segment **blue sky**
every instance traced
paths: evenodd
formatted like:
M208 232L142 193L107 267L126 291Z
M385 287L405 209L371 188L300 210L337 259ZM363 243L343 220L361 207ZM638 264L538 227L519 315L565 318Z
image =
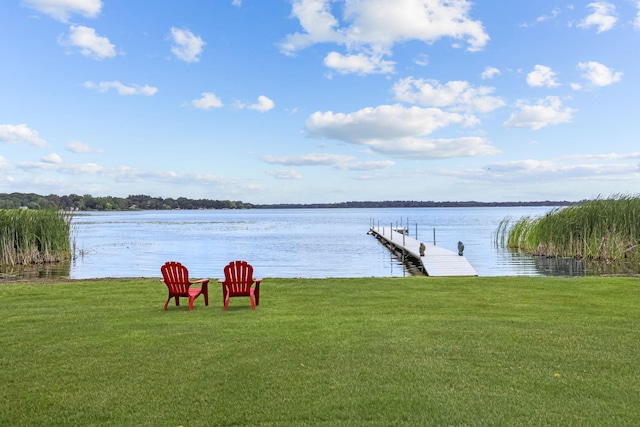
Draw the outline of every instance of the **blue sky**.
M251 203L319 203L390 200L485 201L576 200L614 194L640 194L640 0L581 2L548 1L378 0L197 0L147 2L114 0L0 0L0 191L125 197L136 193L154 196L239 200Z

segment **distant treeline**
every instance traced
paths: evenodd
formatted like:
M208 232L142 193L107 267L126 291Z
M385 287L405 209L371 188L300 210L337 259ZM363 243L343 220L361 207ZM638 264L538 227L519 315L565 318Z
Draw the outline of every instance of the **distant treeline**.
M573 202L563 201L505 202L480 202L470 201L448 202L422 201L355 201L335 203L295 204L252 204L239 201L221 200L177 198L163 198L144 195L131 195L125 198L113 197L94 197L90 195L79 195L73 194L61 196L51 194L46 196L29 193L0 193L0 209L15 209L19 208L40 209L55 209L89 211L155 210L190 209L282 209L311 208L384 208L395 207L399 208L414 207L482 207L515 206L567 206Z

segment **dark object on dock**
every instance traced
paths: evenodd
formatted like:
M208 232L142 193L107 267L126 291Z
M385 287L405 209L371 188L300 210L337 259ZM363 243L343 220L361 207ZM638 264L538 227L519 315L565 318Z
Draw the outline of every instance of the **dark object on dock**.
M459 241L458 244L458 255L463 257L464 245L462 241Z
M423 257L425 255L425 251L426 247L423 242L421 242L419 248L419 252L421 257Z

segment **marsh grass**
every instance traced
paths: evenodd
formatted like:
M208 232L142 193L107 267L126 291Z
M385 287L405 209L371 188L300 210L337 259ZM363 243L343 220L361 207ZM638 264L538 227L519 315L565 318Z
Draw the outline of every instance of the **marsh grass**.
M259 308L252 312L248 299L233 299L227 312L222 309L221 291L212 285L209 308L199 297L192 312L185 304L162 311L167 289L156 279L123 279L70 281L47 284L16 283L0 284L3 326L0 330L0 425L41 426L161 426L280 426L555 425L570 426L635 425L640 413L640 365L637 358L640 339L640 282L633 278L445 278L413 277L405 278L317 279L264 279Z
M72 255L71 230L71 214L56 210L33 210L9 209L0 211L0 264L9 265L26 265L48 263L56 263L70 260Z
M614 196L605 199L599 198L575 205L554 210L539 218L525 217L513 222L509 217L502 221L496 232L496 241L500 244L529 254L550 257L572 257L589 261L597 261L607 263L625 262L637 265L640 261L640 198L628 196Z

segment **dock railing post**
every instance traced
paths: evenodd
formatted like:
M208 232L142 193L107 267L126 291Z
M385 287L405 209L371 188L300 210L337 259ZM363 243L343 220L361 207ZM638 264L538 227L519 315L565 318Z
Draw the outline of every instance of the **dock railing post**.
M418 240L418 225L416 221L415 230L415 239Z
M390 227L390 239L392 242L393 238L393 222L391 222Z
M436 243L436 230L434 226L433 231L433 244L435 247Z

